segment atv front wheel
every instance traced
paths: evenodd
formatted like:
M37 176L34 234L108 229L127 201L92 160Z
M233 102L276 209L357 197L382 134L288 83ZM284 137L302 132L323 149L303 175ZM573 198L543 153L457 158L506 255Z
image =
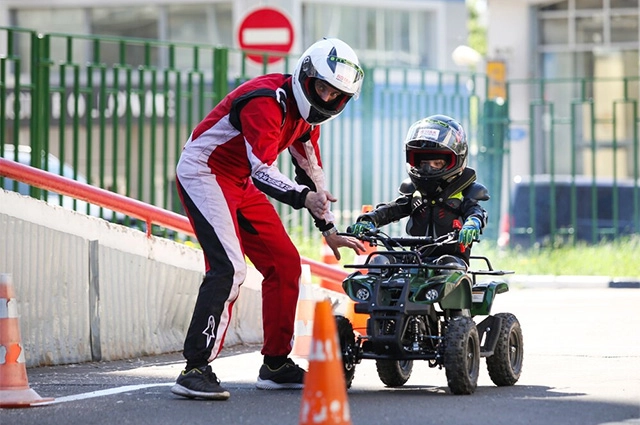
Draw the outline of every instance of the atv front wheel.
M412 360L387 360L379 359L375 361L379 378L387 387L398 387L404 385L410 377L412 372L413 362Z
M487 367L491 380L498 386L513 386L518 380L522 371L523 357L523 337L521 328L518 320L512 313L499 313L494 316L502 318L502 323L499 332L498 340L493 355L486 358Z
M445 335L444 354L443 364L444 363L448 385L452 393L458 395L471 394L476 390L479 373L480 349L478 332L474 321L470 317L462 316L453 318L448 324Z
M345 316L335 316L338 337L341 349L341 351L346 389L350 388L354 378L356 365L357 361L356 357L357 351L355 336L351 322Z

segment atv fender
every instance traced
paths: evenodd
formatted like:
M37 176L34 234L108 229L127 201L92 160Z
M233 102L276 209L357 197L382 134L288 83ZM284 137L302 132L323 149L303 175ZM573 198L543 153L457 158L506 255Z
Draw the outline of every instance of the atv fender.
M495 350L500 333L502 322L502 318L499 316L488 316L481 322L477 324L477 328L479 335L480 341L484 341L483 345L480 348L480 357L489 357L493 355Z
M471 282L466 275L461 274L458 281L454 284L449 283L444 286L444 293L440 301L440 305L443 310L456 309L463 309L470 310L472 307L472 297Z
M501 281L491 281L477 284L472 287L472 299L473 301L471 311L471 316L482 315L489 315L491 310L492 304L496 295L509 291L508 283Z

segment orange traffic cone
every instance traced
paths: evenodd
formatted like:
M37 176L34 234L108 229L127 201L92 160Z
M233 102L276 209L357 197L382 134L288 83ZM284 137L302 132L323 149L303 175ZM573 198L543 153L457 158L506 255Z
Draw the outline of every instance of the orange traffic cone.
M327 424L336 425L340 424L351 425L350 413L339 342L337 336L337 331L330 301L325 299L316 304L313 329L313 335L309 357L309 368L305 378L299 421L300 425L312 424L317 425Z
M34 404L53 400L53 398L41 398L34 390L29 387L25 363L25 358L21 341L17 308L17 304L10 274L0 274L0 407L28 407Z
M309 348L311 343L313 326L315 299L313 298L311 285L307 283L301 283L296 312L294 328L294 337L292 350L291 354L295 356L306 358L309 353Z

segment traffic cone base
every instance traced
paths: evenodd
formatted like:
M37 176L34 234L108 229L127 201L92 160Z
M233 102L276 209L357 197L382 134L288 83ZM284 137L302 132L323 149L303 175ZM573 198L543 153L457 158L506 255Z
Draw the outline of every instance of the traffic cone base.
M54 398L44 398L39 396L36 391L30 388L22 390L0 390L0 408L11 408L30 407L35 404L49 402L54 400Z
M54 398L41 398L34 390L29 387L28 382L25 361L25 357L21 342L17 309L17 303L9 274L0 274L0 408L13 407L28 407L34 404L52 401Z
M337 330L330 301L326 300L317 303L315 310L312 340L309 355L309 369L306 375L302 398L299 425L320 425L324 424L337 425L351 425L350 412L349 408L340 347L337 336Z

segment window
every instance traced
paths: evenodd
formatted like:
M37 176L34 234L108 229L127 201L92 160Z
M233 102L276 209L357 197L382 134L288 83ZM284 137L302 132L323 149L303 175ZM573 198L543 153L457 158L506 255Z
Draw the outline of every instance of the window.
M91 9L90 20L91 33L97 35L109 35L117 37L131 37L149 39L158 39L158 33L159 9L153 6L145 7L113 8L97 8ZM138 45L128 45L123 55L118 44L111 42L101 42L99 51L100 57L92 60L109 64L118 63L124 59L124 63L136 66L143 65L148 61L150 65L158 62L158 48L152 48L147 52L142 44Z
M46 9L17 9L13 11L13 23L15 26L29 29L37 29L38 32L45 33L53 33L57 32L64 33L83 34L87 33L86 26L85 14L83 10L78 8L66 9L67 8L59 9L48 8ZM31 70L30 53L32 47L30 37L25 33L16 33L16 39L15 39L18 56L27 59L22 61L20 71L24 75L28 75ZM81 47L73 46L73 58L79 58L82 62L86 61L85 52ZM52 39L52 49L51 54L53 58L61 60L64 58L56 58L55 45L56 41Z
M167 8L167 39L171 41L176 41L190 43L199 43L230 46L234 45L233 36L234 31L233 27L232 8L232 3L213 3L215 4L175 5L169 5Z
M81 34L86 34L85 14L83 9L77 8L48 8L46 9L16 9L14 14L15 26L32 29L36 29L42 33L59 32Z
M540 22L540 36L541 44L568 44L568 19L564 16L559 18L552 18L542 19Z
M613 15L611 21L611 42L638 42L639 40L638 36L639 32L638 15Z
M610 7L613 8L633 8L637 9L638 7L638 0L610 0Z
M551 11L564 10L568 10L568 2L569 1L566 0L558 2L545 6L543 6L539 9L542 11Z
M303 3L303 23L305 38L302 42L306 47L324 36L337 37L348 43L358 52L358 56L364 63L382 65L393 64L435 67L434 56L428 54L433 47L435 26L430 24L434 12L423 10L402 10L345 6L328 6L324 4ZM462 26L461 31L466 31Z
M109 35L121 37L131 37L151 39L155 39L159 38L158 28L159 14L159 8L152 6L145 7L109 8L95 8L91 9L90 25L92 34L101 35Z
M602 9L603 7L603 0L579 0L575 1L575 9Z
M558 66L569 67L561 72L552 73L580 76L588 76L592 74L593 61L580 59L598 52L620 52L627 59L623 63L624 69L622 75L637 75L637 65L640 48L639 39L640 6L637 0L573 0L557 2L539 7L538 12L539 43L538 48L540 54L539 61L543 78L549 76L549 56L554 57L561 55L566 58L573 58L568 62L563 60Z
M594 16L576 18L575 23L576 32L575 37L576 43L581 44L602 44L604 40L603 20L601 15L596 15Z

